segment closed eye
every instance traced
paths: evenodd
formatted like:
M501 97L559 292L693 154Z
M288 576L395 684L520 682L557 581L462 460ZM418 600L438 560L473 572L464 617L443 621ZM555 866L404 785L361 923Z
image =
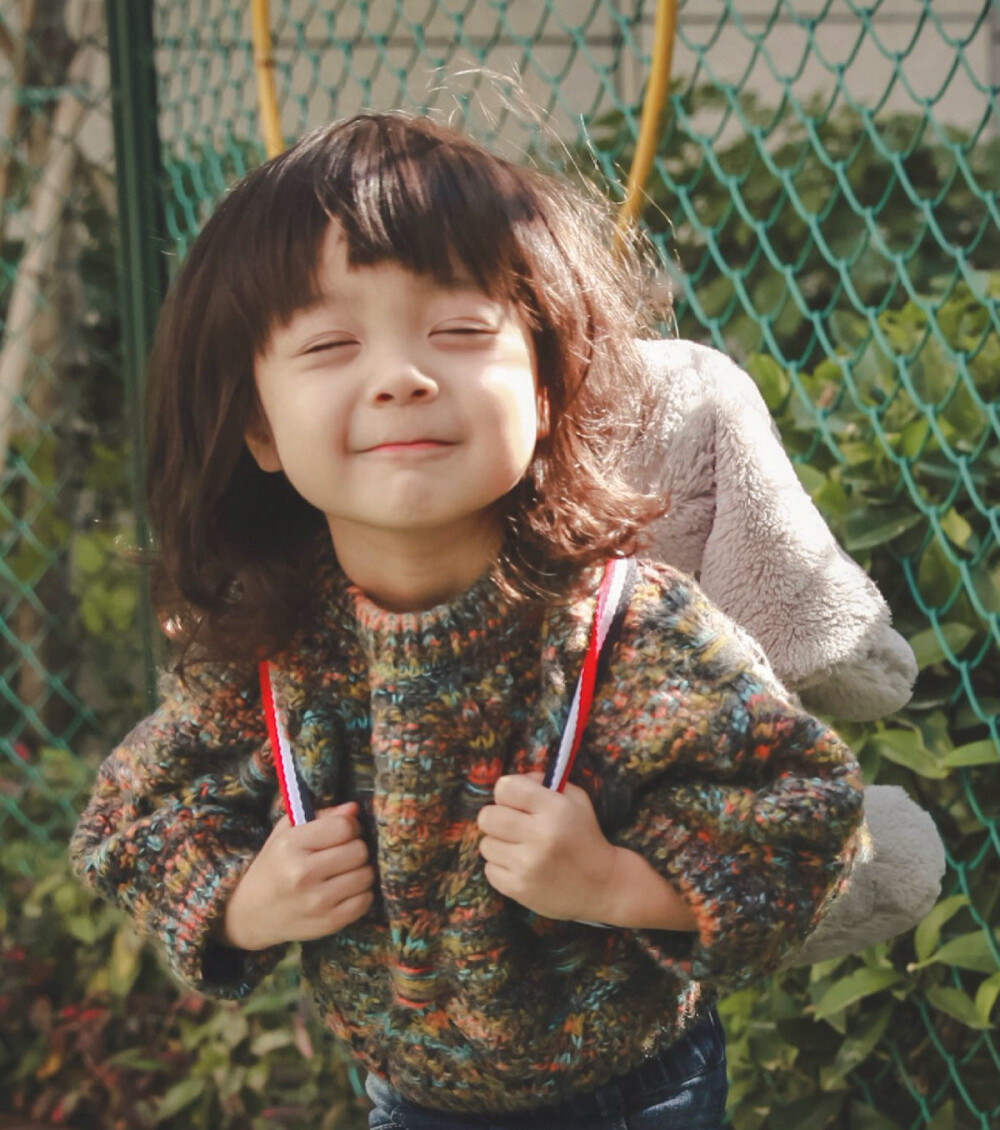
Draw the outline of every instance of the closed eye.
M495 327L483 324L465 324L439 327L432 331L431 337L473 338L481 336L495 336L497 332Z
M358 343L351 339L336 339L321 341L316 343L303 350L303 355L311 355L321 353L355 345Z

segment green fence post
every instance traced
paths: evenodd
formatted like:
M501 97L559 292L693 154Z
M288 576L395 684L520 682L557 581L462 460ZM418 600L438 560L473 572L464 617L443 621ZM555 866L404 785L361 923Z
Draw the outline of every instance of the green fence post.
M141 549L147 545L147 533L142 504L144 365L167 280L154 45L152 0L106 0L119 222L123 343L133 446L133 483L136 502L136 542ZM154 622L146 584L140 604L140 627L144 644L147 705L155 703Z

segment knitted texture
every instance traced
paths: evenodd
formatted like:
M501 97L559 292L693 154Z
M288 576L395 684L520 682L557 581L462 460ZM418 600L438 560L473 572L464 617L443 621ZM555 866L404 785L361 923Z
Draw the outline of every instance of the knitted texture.
M598 688L572 779L589 793L606 837L644 855L685 896L697 915L698 934L610 929L546 919L495 893L485 878L476 819L501 774L542 769L561 732L593 615L597 573L585 574L568 602L548 608L507 602L489 575L452 603L418 614L390 614L376 607L331 565L322 579L323 613L276 662L275 685L304 778L319 807L357 798L380 881L374 909L345 931L302 946L303 967L327 1024L361 1060L413 1102L455 1111L517 1111L560 1101L606 1082L675 1040L705 1001L770 970L807 935L850 861L862 806L858 769L848 748L826 726L788 704L745 640L688 579L663 566L643 565L607 674ZM176 973L200 991L234 997L247 993L279 955L224 951L208 942L211 927L278 814L276 781L253 675L207 669L195 683L173 686L164 704L106 760L70 848L78 873L158 940Z

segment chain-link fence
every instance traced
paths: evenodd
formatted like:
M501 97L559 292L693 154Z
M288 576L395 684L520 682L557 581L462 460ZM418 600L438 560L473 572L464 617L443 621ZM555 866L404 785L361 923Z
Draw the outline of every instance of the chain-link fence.
M80 752L106 735L100 717L112 724L135 714L128 672L141 646L129 633L136 597L135 580L115 552L118 535L131 536L133 501L129 477L121 472L128 451L115 268L117 219L103 3L75 5L40 0L32 4L0 4L0 310L3 332L0 354L0 786L0 837L11 839L18 824L42 839L73 798L51 787L41 766L69 748Z
M917 693L908 710L875 726L847 728L870 778L903 785L933 812L950 851L945 899L915 934L850 961L784 979L726 1005L734 1078L732 1120L742 1130L763 1126L988 1127L1000 1116L1000 1057L990 1024L1000 985L998 857L1000 853L1000 415L1000 241L997 91L1000 80L1000 8L987 0L691 0L680 4L671 91L643 218L674 284L676 329L734 354L756 377L806 484L843 543L876 577L921 662ZM134 455L124 407L138 379L122 381L119 314L150 300L150 278L131 274L120 308L115 274L116 208L101 4L0 0L0 114L8 124L1 150L0 425L6 455L0 500L0 836L51 837L57 807L73 808L75 779L60 750L86 755L140 710L142 661L137 572L120 550L133 531ZM647 0L272 0L269 15L281 130L289 140L319 122L366 107L401 107L446 115L495 145L591 178L615 198L632 157L656 3ZM161 232L138 232L153 245L161 236L178 257L229 183L263 157L249 5L235 0L154 0L151 43L117 48L153 51L158 86ZM518 77L519 101L488 71Z

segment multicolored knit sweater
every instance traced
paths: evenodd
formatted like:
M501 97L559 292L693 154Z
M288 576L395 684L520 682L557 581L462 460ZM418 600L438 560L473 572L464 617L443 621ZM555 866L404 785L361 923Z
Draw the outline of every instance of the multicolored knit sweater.
M549 609L508 602L489 575L452 603L418 614L391 614L377 608L333 567L323 581L324 615L277 660L276 692L286 710L299 765L318 806L359 798L381 885L375 908L350 928L302 947L303 967L327 1024L363 1062L415 1103L459 1111L514 1111L560 1101L625 1072L678 1037L703 1002L774 967L785 952L805 937L849 862L862 805L857 765L847 747L826 726L788 704L741 634L687 579L664 566L643 565L610 666L596 693L573 779L588 791L608 840L641 853L685 896L698 918L698 934L612 929L546 919L497 894L485 879L475 818L501 774L542 768L563 727L592 618L597 573L582 576L574 599ZM176 974L200 991L230 997L248 994L281 953L246 954L213 946L208 936L234 887L280 814L274 768L254 678L214 669L173 688L159 710L135 729L105 763L70 848L78 874L160 942Z

